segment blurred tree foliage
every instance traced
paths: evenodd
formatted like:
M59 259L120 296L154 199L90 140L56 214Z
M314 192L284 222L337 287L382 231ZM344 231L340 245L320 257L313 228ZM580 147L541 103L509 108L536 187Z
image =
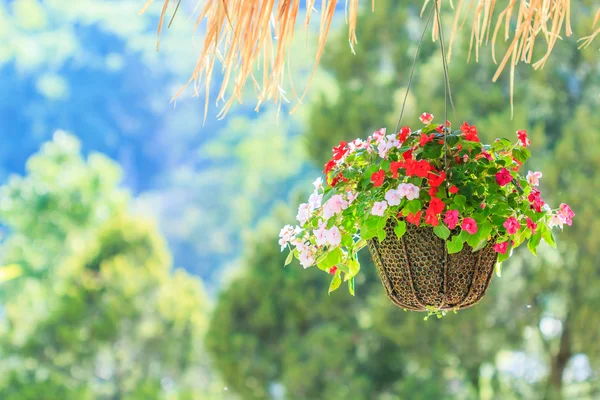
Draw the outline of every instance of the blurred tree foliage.
M58 132L53 141L45 144L40 152L29 159L26 177L14 177L0 191L0 222L7 227L8 234L2 245L3 263L12 263L23 266L24 275L2 285L2 317L0 328L0 398L9 400L44 399L148 399L153 398L212 399L219 382L210 375L202 343L207 324L208 303L200 281L181 270L172 271L171 258L166 245L153 223L133 214L128 208L128 193L118 188L121 169L113 162L97 153L85 160L81 158L78 140L63 132Z
M246 399L282 398L297 399L409 399L547 399L562 398L593 399L600 395L599 361L597 334L600 329L598 309L599 273L598 197L600 143L592 127L598 125L600 74L596 51L578 51L574 38L560 43L545 69L534 72L525 66L517 71L514 116L511 120L507 73L498 84L490 81L496 66L487 53L480 55L479 64L453 61L449 68L459 120L449 111L449 118L456 126L464 120L476 124L486 142L498 136L514 137L516 129L528 128L535 157L525 168L544 171L542 193L551 206L562 200L572 205L577 215L574 226L558 236L559 250L544 247L536 259L521 250L504 267L502 279L495 278L489 293L478 306L438 321L423 322L420 314L402 312L389 303L364 253L362 282L358 281L355 299L344 293L326 294L328 283L322 272L311 269L304 271L295 263L283 270L284 255L275 244L277 228L293 220L293 213L283 211L255 235L253 250L245 259L243 272L220 295L206 342L226 382ZM350 53L344 31L337 42L326 49L322 65L335 80L338 88L313 100L304 144L318 167L331 157L330 148L341 141L361 137L385 125L390 131L395 126L416 45L422 26L418 16L422 2L378 1L374 15L366 11L359 20L356 56ZM416 116L422 112L444 113L443 73L438 44L426 41L423 46L404 117L404 124L419 124ZM592 25L592 1L582 0L578 6L591 11L573 23L576 36ZM454 56L462 60L469 43L465 34L455 42ZM446 20L446 33L452 21Z

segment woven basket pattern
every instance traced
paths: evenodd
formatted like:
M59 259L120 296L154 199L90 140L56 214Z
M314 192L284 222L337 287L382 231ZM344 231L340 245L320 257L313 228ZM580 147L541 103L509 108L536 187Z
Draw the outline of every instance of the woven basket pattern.
M474 253L466 242L462 251L454 254L448 254L445 245L445 241L436 236L431 227L418 227L409 223L403 237L399 240L394 232L395 222L391 218L385 227L386 237L381 243L376 239L370 240L368 246L380 277L387 294L393 303L402 308L417 311L427 311L427 306L445 310L464 309L477 303L484 295L489 285L498 256L491 244Z

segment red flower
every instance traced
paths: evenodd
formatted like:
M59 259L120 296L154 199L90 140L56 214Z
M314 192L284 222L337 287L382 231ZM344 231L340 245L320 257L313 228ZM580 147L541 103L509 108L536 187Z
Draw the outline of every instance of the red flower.
M403 126L401 129L400 133L398 135L398 140L401 142L405 142L410 134L411 132L410 128L407 126Z
M325 164L323 172L327 175L335 166L336 164L334 160L330 160Z
M445 205L442 200L436 197L434 197L430 200L430 204L427 211L428 212L431 210L432 213L436 215L440 214L443 210L445 206Z
M434 227L438 225L439 225L439 220L438 216L434 214L429 212L429 208L426 213L425 222L430 225Z
M423 178L427 177L428 174L433 168L430 163L425 160L421 160L417 161L411 159L406 161L406 176L417 176Z
M335 275L335 274L337 270L337 266L334 266L330 268L328 272L333 275Z
M487 159L488 161L492 161L493 159L492 155L488 152L484 150L484 151L481 152L481 155Z
M424 112L424 113L421 114L419 118L422 123L427 125L430 124L434 117L432 114Z
M349 150L349 149L345 147L347 146L347 142L341 141L343 142L340 142L339 146L333 148L332 152L333 154L333 160L337 161L341 159Z
M504 222L503 226L507 231L508 234L516 234L520 227L520 224L516 218L512 217L510 217Z
M398 162L392 161L390 164L390 171L392 172L392 176L393 178L397 178L398 176L398 169L400 168L404 168L404 162Z
M457 226L459 217L459 213L458 210L448 210L445 215L444 222L447 226L449 229L453 229Z
M461 228L466 231L470 234L474 234L477 233L478 229L477 225L475 220L471 218L465 218L462 223Z
M459 190L458 187L454 186L452 186L449 188L449 192L452 194L454 194L458 193Z
M466 140L475 142L479 142L478 134L476 126L470 126L467 122L463 122L463 123L460 128L460 129L464 136Z
M529 206L537 212L541 212L541 209L544 205L545 204L541 197L540 192L540 191L534 188L533 188L528 196L528 199L532 205Z
M526 130L518 130L517 133L518 138L521 143L522 146L526 146L525 147L530 145L530 140L528 139Z
M444 132L444 126L441 124L440 124L436 127L436 131L440 133L441 134L445 133Z
M335 187L340 181L347 182L349 181L349 179L343 176L342 172L340 172L336 177L332 179L331 184L330 182L331 187Z
M417 226L419 226L422 212L420 211L419 210L416 214L410 213L406 216L406 221Z
M529 228L532 232L533 234L537 228L537 224L532 221L531 218L527 217L526 222L527 220L527 228Z
M502 168L497 174L496 172L496 181L500 186L504 186L510 182L512 181L512 177L510 173L506 168Z
M382 185L384 181L385 175L385 171L381 169L378 171L373 173L370 179L373 183L374 187L378 187Z
M429 135L429 136L423 133L422 133L420 137L420 146L424 146L427 143L433 140L434 136L434 134L433 133Z
M446 177L446 175L444 171L440 172L438 176L435 171L429 172L428 179L430 186L434 187L438 187L442 185Z
M432 197L436 196L438 192L438 187L433 186L428 190L428 194Z
M494 250L499 253L504 254L506 253L508 245L508 242L501 242L503 243L498 243L493 246Z
M412 150L408 150L403 153L402 152L402 156L405 161L410 160L413 158Z

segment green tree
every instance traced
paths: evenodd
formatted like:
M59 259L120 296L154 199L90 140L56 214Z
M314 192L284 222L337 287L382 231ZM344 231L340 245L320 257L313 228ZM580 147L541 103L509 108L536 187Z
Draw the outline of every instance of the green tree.
M127 193L118 188L120 171L118 166L101 155L92 155L86 160L81 158L78 140L65 133L56 133L55 139L29 160L27 177L14 178L2 189L1 220L9 232L2 248L6 262L24 266L24 276L5 284L7 290L3 297L0 343L1 362L0 395L3 399L137 399L160 398L211 398L218 381L211 376L202 343L207 324L208 303L200 281L181 270L172 270L171 258L164 240L153 223L128 211Z
M573 228L558 237L559 249L542 248L537 259L521 250L505 264L502 278L494 278L490 291L480 305L440 320L423 323L421 314L399 312L386 298L367 255L363 255L364 280L358 283L355 299L342 292L326 296L327 281L317 270L302 271L295 263L282 270L284 257L275 246L276 226L294 220L290 214L281 213L271 228L255 232L241 274L220 295L207 338L208 347L225 380L246 399L269 398L269 392L282 385L288 398L296 399L348 397L347 388L355 399L423 398L428 399L453 398L509 399L553 397L595 398L598 384L590 370L580 383L565 382L565 373L574 355L583 355L590 363L591 371L598 368L597 344L593 337L600 327L596 304L598 246L594 230L598 221L598 142L587 127L597 124L593 110L598 108L599 71L590 51L578 52L574 39L567 40L554 50L553 60L544 70L533 72L525 66L517 70L514 116L511 120L507 73L498 84L490 81L496 67L489 56L480 56L480 64L459 62L469 45L468 38L456 41L450 71L459 120L449 111L449 119L456 125L465 120L476 124L486 142L498 136L512 136L517 129L528 129L536 156L526 168L543 170L542 190L553 207L558 199L569 202L578 214ZM420 29L417 15L423 2L402 3L379 0L374 14L366 13L358 21L359 42L355 55L350 53L344 33L326 49L322 66L334 77L337 88L321 94L311 103L305 142L310 156L318 167L331 157L330 148L340 142L363 136L385 125L391 130L395 126ZM404 124L419 124L415 116L423 112L443 113L444 91L442 69L438 43L424 42L404 117ZM502 360L515 360L515 353L541 366L534 371L514 372ZM582 18L574 23L576 33L591 20ZM592 2L582 1L582 7L590 7Z

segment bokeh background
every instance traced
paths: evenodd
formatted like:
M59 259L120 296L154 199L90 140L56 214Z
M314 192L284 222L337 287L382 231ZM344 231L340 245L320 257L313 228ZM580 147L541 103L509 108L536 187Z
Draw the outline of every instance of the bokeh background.
M328 279L315 269L303 270L296 262L283 269L284 257L276 243L279 227L294 220L296 203L309 192L333 145L395 124L422 24L419 15L422 1L377 0L375 13L363 9L358 25L359 43L353 56L348 45L342 4L307 101L293 114L267 103L256 114L252 92L221 121L213 100L203 124L204 98L188 91L174 104L169 101L192 71L202 35L187 17L196 3L183 1L179 17L161 38L161 52L156 52L156 24L161 2L139 17L142 0L0 0L0 400L162 399L307 399L599 399L600 391L600 55L597 44L578 52L576 38L590 32L594 0L573 0L572 21L575 34L559 43L545 69L536 72L524 65L517 68L514 115L511 120L507 72L497 84L490 81L496 68L487 49L476 62L465 62L470 38L466 31L456 42L449 70L459 117L477 125L485 141L527 128L534 156L525 168L543 171L542 192L551 205L568 202L577 214L574 225L557 235L558 248L540 247L538 258L519 248L480 305L440 320L423 321L423 314L400 311L387 300L366 253L355 298L341 290L327 296ZM421 111L443 114L443 76L438 44L425 41L404 115L407 124L415 124ZM292 74L297 87L303 87L311 73L316 31L310 29L293 44Z

